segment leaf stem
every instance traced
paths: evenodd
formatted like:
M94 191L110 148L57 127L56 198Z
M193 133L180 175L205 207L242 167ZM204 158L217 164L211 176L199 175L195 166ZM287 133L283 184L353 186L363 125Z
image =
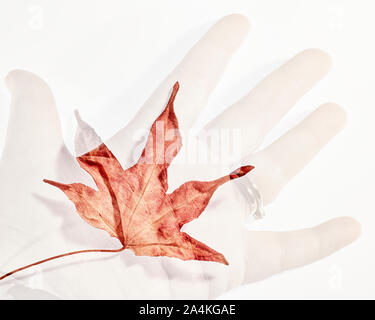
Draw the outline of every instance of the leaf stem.
M39 261L11 271L0 277L0 280L2 280L13 274L17 273L18 272L29 268L49 261L77 254L98 252L113 253L120 252L126 249L126 246L124 246L118 249L94 249L75 251L55 256L45 259Z

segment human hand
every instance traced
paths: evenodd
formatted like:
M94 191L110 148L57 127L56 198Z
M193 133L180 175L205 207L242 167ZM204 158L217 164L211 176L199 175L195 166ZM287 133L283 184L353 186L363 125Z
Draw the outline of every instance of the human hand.
M31 276L19 274L13 276L24 286L34 288L30 295L40 294L40 289L63 298L213 298L236 286L263 279L276 273L312 262L332 253L354 240L360 233L359 223L350 218L337 218L311 229L287 232L254 232L245 228L247 205L233 183L227 183L218 190L200 218L186 225L184 231L224 254L231 265L226 266L211 262L185 261L163 257L137 257L127 251L115 255L77 256L43 265ZM7 82L12 94L11 115L3 157L0 166L0 187L2 198L0 205L1 241L1 270L5 272L33 261L61 252L94 247L112 249L119 246L115 239L110 239L101 231L87 226L74 212L74 208L61 192L42 183L43 177L68 183L75 182L92 183L64 146L52 92L42 80L27 72L16 71L9 74ZM296 56L260 83L246 96L207 125L206 130L239 129L242 137L241 154L246 154L246 164L254 165L256 169L241 179L250 178L257 186L265 204L272 202L285 184L344 126L345 112L335 104L324 105L266 149L254 152L269 131L303 94L311 88L329 69L331 59L320 50L306 50ZM141 128L148 128L163 109L174 82L179 80L181 88L174 104L182 132L186 135L218 82L225 67L247 33L248 23L244 16L232 15L222 19L194 46L181 63L167 78L149 99L130 124L105 143L125 168L134 163L140 144L133 139ZM212 179L228 171L226 163L188 163L176 160L168 171L171 189L190 179ZM15 294L13 278L9 278L0 284L0 293Z

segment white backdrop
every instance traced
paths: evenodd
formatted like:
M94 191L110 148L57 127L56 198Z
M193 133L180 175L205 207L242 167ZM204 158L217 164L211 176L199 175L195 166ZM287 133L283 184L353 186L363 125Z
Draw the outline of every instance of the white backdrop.
M14 68L31 71L42 77L51 87L55 95L63 125L66 142L71 147L75 123L72 111L78 107L82 116L106 139L127 123L157 85L179 61L187 51L216 20L229 13L242 13L250 19L252 26L249 37L236 55L200 119L202 123L236 100L264 76L299 51L312 47L321 48L332 56L334 65L329 75L302 99L267 139L267 144L324 102L331 101L341 104L348 112L348 125L283 191L275 202L266 208L267 218L251 226L255 229L289 230L311 226L336 216L349 215L360 221L363 227L362 235L358 241L332 256L306 267L288 272L236 290L222 298L375 298L375 279L373 272L375 265L375 209L373 192L375 177L374 124L375 114L374 81L375 68L374 19L375 2L369 0L333 1L261 0L253 1L241 0L137 1L111 0L93 1L1 0L0 5L0 75L2 79ZM0 147L4 140L9 106L6 90L0 87Z

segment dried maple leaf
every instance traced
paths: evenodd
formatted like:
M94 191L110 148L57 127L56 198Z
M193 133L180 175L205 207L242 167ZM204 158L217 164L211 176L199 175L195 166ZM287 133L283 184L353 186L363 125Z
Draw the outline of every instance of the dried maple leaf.
M117 250L87 250L74 252L50 258L17 270L16 271L56 258L77 253L98 251L105 252L115 252L130 248L138 256L165 256L178 258L184 260L199 260L219 262L224 264L228 264L225 256L181 231L183 225L199 217L208 204L210 199L217 188L227 181L243 176L253 169L253 166L244 166L227 175L212 181L190 181L183 184L173 192L168 194L167 170L172 160L180 150L182 145L178 125L178 121L174 111L174 101L180 85L176 83L168 103L165 109L152 125L145 147L138 162L133 166L126 170L121 167L120 163L103 142L97 148L77 158L79 165L91 175L95 182L98 190L89 187L81 183L65 184L48 180L44 181L62 190L74 204L80 216L88 223L93 226L104 230L120 241L123 247Z

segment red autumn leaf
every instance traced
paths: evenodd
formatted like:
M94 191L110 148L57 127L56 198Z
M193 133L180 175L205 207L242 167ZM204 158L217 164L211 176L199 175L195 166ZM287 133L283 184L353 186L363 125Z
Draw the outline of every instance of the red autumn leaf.
M77 117L80 124L86 126L90 140L83 137L83 147L87 150L93 139L101 143L97 148L76 158L80 166L92 176L97 186L98 191L80 183L64 184L49 180L44 181L62 190L74 204L80 216L88 223L97 228L103 229L121 242L122 248L113 250L107 249L94 249L69 252L35 262L7 273L0 277L0 281L15 273L52 260L72 255L93 252L119 252L125 249L130 249L138 256L166 256L178 258L184 260L199 260L219 262L225 264L229 264L222 254L186 234L180 231L183 225L199 217L207 206L211 197L218 187L229 180L238 178L246 174L254 168L253 166L244 166L227 175L212 181L190 181L183 184L173 192L168 194L168 186L167 171L170 163L180 150L182 145L177 119L173 109L173 103L179 87L177 82L173 88L173 92L165 109L152 125L145 147L137 163L125 171L110 150L96 137L94 132L87 129L88 125L84 123Z
M184 260L199 260L212 261L228 264L223 255L185 233L180 231L183 225L199 217L208 204L210 199L217 188L225 182L242 176L252 170L253 166L243 166L230 174L212 181L188 181L171 193L167 194L168 188L167 170L171 161L177 154L182 146L180 134L178 128L178 121L173 109L174 99L180 86L176 83L169 101L165 109L152 125L146 145L138 162L129 169L124 170L114 155L103 143L95 149L77 158L79 165L92 176L97 186L98 191L80 183L64 184L48 180L43 181L61 189L74 204L80 216L88 223L97 228L103 229L122 243L123 247L131 250L138 256L165 256L178 258Z

